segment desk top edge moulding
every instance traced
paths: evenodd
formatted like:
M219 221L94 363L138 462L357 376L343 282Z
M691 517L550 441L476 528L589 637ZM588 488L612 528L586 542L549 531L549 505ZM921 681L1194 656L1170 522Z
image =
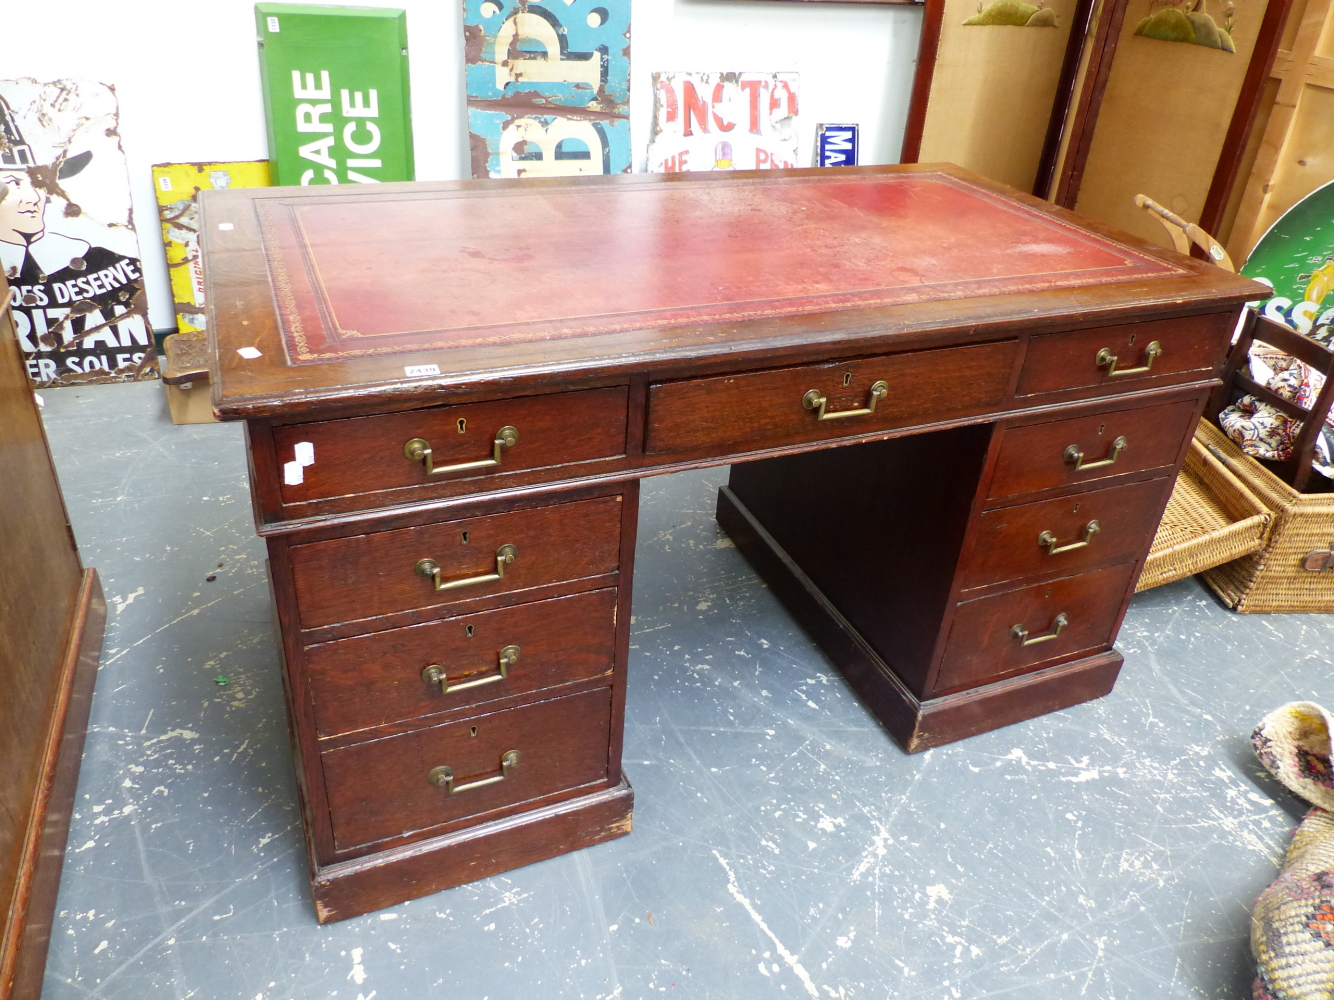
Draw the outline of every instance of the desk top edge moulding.
M725 347L732 362L746 356L781 363L830 356L831 344L850 354L910 346L937 328L972 321L981 339L1015 327L1039 328L1056 316L1069 329L1072 300L1081 312L1074 325L1107 322L1129 304L1178 313L1193 303L1255 298L1247 283L949 164L698 174L383 184L372 189L278 188L205 193L203 229L209 284L232 292L211 307L221 349L215 352L214 406L225 419L290 414L350 402L415 406L411 398L428 385L443 399L501 381L523 380L538 390L555 368L564 387L580 377L592 384L646 369L700 371L703 358ZM441 374L414 378L404 370L434 364Z
M1264 286L1097 225L949 165L887 167L205 192L202 231L214 406L224 419L244 419L256 528L265 539L317 919L336 921L629 834L634 794L621 765L640 478L731 464L715 513L721 528L903 748L912 753L1108 695L1123 662L1113 643L1163 509L1243 308Z

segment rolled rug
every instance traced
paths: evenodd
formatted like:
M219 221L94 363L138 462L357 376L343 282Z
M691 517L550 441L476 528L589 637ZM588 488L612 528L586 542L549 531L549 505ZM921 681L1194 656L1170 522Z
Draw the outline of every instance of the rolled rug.
M1284 786L1313 805L1295 833L1277 879L1259 896L1252 913L1251 944L1259 973L1253 987L1253 1000L1331 1000L1334 996L1334 776L1331 772L1331 734L1334 730L1334 718L1322 706L1309 702L1292 702L1266 715L1252 735L1252 743L1261 762Z

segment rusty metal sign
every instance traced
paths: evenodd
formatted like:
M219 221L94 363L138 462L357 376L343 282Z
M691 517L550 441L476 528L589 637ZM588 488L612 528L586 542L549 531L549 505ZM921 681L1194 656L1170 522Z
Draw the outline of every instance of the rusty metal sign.
M798 74L794 72L772 73L715 73L677 72L654 74L654 121L648 156L649 172L673 172L789 168L798 166Z
M472 176L477 177L563 176L630 172L632 163L628 112L630 0L553 0L543 5L507 0L463 0L467 99Z
M198 230L198 195L205 190L270 186L270 170L268 161L242 161L236 162L154 164L152 170L178 329L182 333L205 330L205 304Z
M0 263L8 279L16 329L31 380L39 387L157 378L157 361L146 319L147 308L124 153L120 146L117 97L112 86L87 80L40 81L26 78L0 81Z

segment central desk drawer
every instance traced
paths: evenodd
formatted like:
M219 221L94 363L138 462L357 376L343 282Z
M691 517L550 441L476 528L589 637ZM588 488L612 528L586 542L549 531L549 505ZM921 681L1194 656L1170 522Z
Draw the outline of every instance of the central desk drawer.
M621 497L613 496L296 545L289 550L301 627L308 629L501 594L517 594L538 586L614 572L619 564Z
M614 665L617 589L605 589L308 646L304 654L319 737L328 737L425 716L609 674ZM433 665L442 671L447 683L432 681L428 671Z
M1087 574L1075 576L961 603L956 611L934 692L938 694L992 682L1035 667L1044 662L1084 651L1092 652L1110 644L1111 636L1138 563L1130 563Z
M1150 544L1172 480L1164 477L1143 482L1096 490L1050 500L989 510L979 517L975 538L965 561L962 590L1003 582L1047 575L1069 575L1094 565L1138 559Z
M1116 476L1173 466L1185 445L1199 408L1195 399L1134 409L1107 412L1004 429L1000 452L988 491L989 499L1006 498L1043 490L1099 481Z
M274 470L284 506L343 496L468 481L477 489L502 488L516 473L620 456L625 452L627 388L619 387L439 407L396 413L278 426L272 431L278 469Z
M365 743L321 754L336 849L342 850L435 827L607 779L611 718L611 688L599 689Z
M1095 388L1105 391L1124 391L1126 387L1137 388L1148 381L1175 382L1209 379L1221 364L1236 316L1231 312L1034 336L1030 340L1016 394L1022 396L1080 388Z
M682 458L733 454L933 422L993 408L1004 400L1017 353L1017 342L1010 341L944 349L912 352L833 363L655 384L649 387L645 450L647 454Z

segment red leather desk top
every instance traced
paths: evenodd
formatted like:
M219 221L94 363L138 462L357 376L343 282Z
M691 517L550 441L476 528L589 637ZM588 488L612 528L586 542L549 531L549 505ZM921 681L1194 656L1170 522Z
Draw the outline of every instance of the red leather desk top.
M256 202L286 352L294 364L381 354L560 338L630 330L1077 287L1189 272L950 174L926 172L855 175L827 172L794 176L712 178L710 182L558 187L500 185L451 191L371 190L326 197L270 198Z
M200 234L212 345L212 401L227 418L375 412L459 399L614 384L642 375L654 380L812 362L1224 309L1256 296L1257 285L1084 220L949 164L747 172L226 190L203 193Z

